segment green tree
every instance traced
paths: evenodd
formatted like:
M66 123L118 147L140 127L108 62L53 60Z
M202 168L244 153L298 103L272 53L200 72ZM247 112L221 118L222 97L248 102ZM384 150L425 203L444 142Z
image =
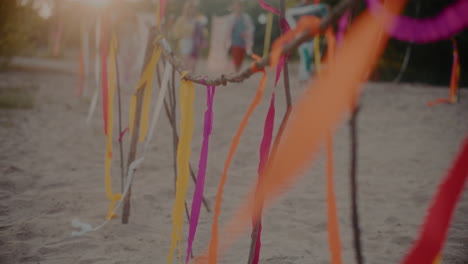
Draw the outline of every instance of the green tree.
M13 56L17 55L26 50L34 47L34 39L36 34L35 27L39 18L37 12L32 8L32 3L22 4L18 1L14 0L4 0L0 2L0 65L4 66Z

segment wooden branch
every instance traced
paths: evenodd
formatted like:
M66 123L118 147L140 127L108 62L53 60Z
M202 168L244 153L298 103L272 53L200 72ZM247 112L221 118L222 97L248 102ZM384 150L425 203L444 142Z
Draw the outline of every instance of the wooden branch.
M135 117L134 121L130 147L128 158L127 169L133 161L135 161L138 142L141 116L143 102L143 98L145 87L143 86L138 89L136 93L137 100L136 104ZM123 199L123 207L122 220L122 224L127 224L129 220L130 210L131 184L126 196ZM128 179L128 173L127 175L127 181Z
M188 72L184 77L185 80L204 85L211 85L216 86L225 85L229 82L237 83L245 80L254 74L250 67L238 73L224 74L216 78L204 78L205 75L196 75ZM320 30L323 31L336 23L344 12L355 5L359 1L355 0L343 0L336 5L326 17L322 19L320 26ZM288 54L295 50L300 44L312 38L308 31L305 31L292 41L284 46L282 50L282 54ZM163 49L163 55L167 61L169 61L180 74L187 71L183 64L183 62L170 51L166 49ZM256 69L262 69L270 64L270 55L269 55L254 63ZM156 41L160 45L164 46L166 42L163 37Z
M350 128L351 150L350 178L351 186L351 218L353 234L353 239L355 254L356 262L359 264L363 264L364 262L362 252L361 234L359 224L358 199L357 195L358 191L357 176L357 155L358 149L357 126L357 119L359 111L359 105L353 112L349 124Z
M135 159L140 131L141 112L142 112L144 92L146 88L146 82L141 87L137 87L137 90L135 94L137 103L136 101L135 117L133 121L133 128L130 147L128 158L127 169L130 165ZM140 73L143 73L151 58L153 50L152 48L155 37L155 33L153 29L149 35L147 44L146 45L145 56L144 58L145 60ZM122 198L123 200L123 204L122 223L127 224L129 219L130 213L131 182L130 187L126 196ZM127 181L128 179L128 171L127 173Z
M117 85L118 105L118 129L119 133L118 134L120 139L120 135L122 132L122 119L121 98L121 88L120 83L118 57L116 53L115 59L116 63L115 68L116 66L116 81ZM124 164L123 147L122 140L119 140L120 163L121 173L121 191L123 194L124 190L124 177L125 175Z

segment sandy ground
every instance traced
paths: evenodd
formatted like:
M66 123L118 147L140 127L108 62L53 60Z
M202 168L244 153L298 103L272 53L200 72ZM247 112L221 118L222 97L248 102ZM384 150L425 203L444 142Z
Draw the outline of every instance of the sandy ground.
M95 226L103 221L108 205L104 190L104 163L105 139L103 134L100 104L90 126L85 124L90 99L76 97L76 76L66 74L10 72L0 74L0 87L31 85L39 87L34 108L29 110L0 110L0 263L75 263L80 264L103 263L165 263L170 246L171 215L174 198L172 138L167 119L162 115L150 150L134 181L130 224L123 226L118 218L97 232L73 238L71 222L76 217ZM362 111L359 117L359 194L365 263L398 263L416 237L430 200L440 180L450 165L468 128L468 91L462 90L462 102L456 105L444 105L428 108L425 102L448 95L448 89L414 85L368 84L362 99ZM261 263L329 263L326 224L324 159L322 154L296 186L280 199L264 218L263 244ZM214 105L214 126L211 141L205 194L212 207L223 165L233 135L253 96L260 77L256 76L247 82L217 89ZM262 103L253 115L245 132L231 168L224 195L221 222L225 223L255 179L260 141L269 99L272 90L271 79ZM336 183L344 262L355 263L350 231L349 190L349 129L344 123L335 136ZM444 249L444 263L465 263L468 250L468 198L465 194L458 208L448 241ZM195 130L192 145L192 164L196 169L202 140L203 116L205 105L205 88L197 87L195 110ZM194 254L201 254L209 240L212 215L203 210L194 246ZM247 234L222 258L222 263L246 263L250 242ZM120 190L119 149L115 139L113 171L114 190ZM283 86L278 90L276 125L277 129L285 109ZM124 125L128 123L128 107L131 88L126 87L124 93ZM297 96L302 91L294 82L293 93ZM124 150L127 157L129 137L125 137ZM191 199L194 186L191 182L188 195Z

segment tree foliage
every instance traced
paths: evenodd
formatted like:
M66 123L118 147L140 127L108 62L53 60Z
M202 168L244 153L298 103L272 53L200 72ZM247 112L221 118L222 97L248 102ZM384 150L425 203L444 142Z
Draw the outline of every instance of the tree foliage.
M34 47L34 41L37 37L36 25L40 18L38 16L37 12L33 9L31 4L20 4L20 2L15 0L2 0L0 3L0 64L5 64L13 56L17 55L26 50Z

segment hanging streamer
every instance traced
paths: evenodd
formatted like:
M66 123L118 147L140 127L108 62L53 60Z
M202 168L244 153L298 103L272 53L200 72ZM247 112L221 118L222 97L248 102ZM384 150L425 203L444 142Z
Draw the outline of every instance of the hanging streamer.
M154 76L155 72L155 68L158 62L162 52L161 48L156 48L158 49L153 50L151 58L149 62L146 66L137 84L137 90L143 87L146 89L144 96L142 119L140 137L140 141L144 141L148 130L148 125L149 113L151 94L151 88L153 84ZM134 94L131 99L130 114L130 121L129 126L130 134L134 133L133 132L133 123L135 113L136 105L136 97Z
M320 45L320 36L316 35L318 36L314 37L314 54L316 70L318 73L321 72L321 63Z
M459 81L460 71L459 55L458 46L456 41L455 38L452 38L453 52L453 59L452 70L450 88L450 102L452 103L456 103L458 98L457 99Z
M345 32L348 26L349 21L351 16L351 12L350 11L346 11L342 16L339 21L338 24L338 30L336 39L338 44L342 44L341 43L343 40Z
M462 147L451 168L439 186L430 206L418 239L414 244L402 262L404 264L422 263L420 264L431 263L441 257L439 256L445 241L452 217L465 185L468 175L468 137L466 137L463 143Z
M369 8L374 14L384 15L389 19L395 20L395 23L386 27L388 33L394 38L403 41L418 43L428 43L450 38L452 36L461 31L468 26L468 1L464 0L459 0L452 4L446 8L436 16L432 18L416 19L403 16L397 16L387 11L379 2L379 0L366 0Z
M263 180L258 188L254 187L253 191L247 196L245 202L234 212L234 216L224 229L223 236L224 240L220 247L220 252L214 253L221 255L245 230L250 224L252 215L257 221L260 215L260 209L270 207L272 202L298 179L301 173L308 165L319 149L327 132L335 130L343 118L349 114L351 101L355 101L360 92L360 87L366 72L373 68L382 52L388 39L385 35L379 43L375 42L382 28L392 22L382 16L373 17L366 11L351 27L335 58L318 78L312 83L307 91L293 108L288 126L285 131L285 136L280 144L276 153L270 160L263 174ZM307 29L313 34L319 31L319 22L317 18L304 17L299 23L297 28L281 37L274 43L272 51L272 67L278 62L283 44L287 42L297 34ZM400 10L404 1L391 1L390 8ZM372 50L377 48L377 52L358 52L362 50ZM210 263L215 263L217 258L209 257ZM254 197L256 188L258 191Z
M339 224L334 183L333 153L333 137L331 132L329 131L326 136L326 160L327 182L327 224L328 238L331 261L332 264L342 264L341 249L341 240L339 230ZM335 46L335 39L332 30L326 31L328 50L328 58L333 61ZM314 48L315 56L314 54L318 74L321 74L322 69L321 62L320 46L318 37L316 37L314 41Z
M264 40L263 57L266 57L268 54L270 46L272 29L273 21L273 13L268 13L268 16L265 35Z
M275 79L275 86L276 86L278 82L281 75L282 70L286 61L288 57L287 55L282 55L278 64L277 65ZM259 3L262 8L270 12L275 14L280 15L280 11L267 3L263 0L258 0ZM289 31L290 27L288 23L285 18L280 18L280 26L282 33L285 33ZM263 58L264 56L265 58L265 52L264 54Z
M88 78L89 70L91 67L90 63L89 46L89 30L88 25L89 24L85 23L83 31L83 36L82 43L83 47L84 67L84 95L87 96L89 92L89 87Z
M102 100L103 115L104 127L104 131L107 136L108 132L108 103L109 99L108 90L108 36L108 19L105 15L102 22L101 39L101 78Z
M460 68L459 61L459 54L457 45L456 41L453 37L452 39L453 51L453 59L451 76L449 98L440 98L433 101L428 102L426 105L430 107L437 104L446 103L456 103L457 101L457 97L459 81Z
M204 118L204 122L203 139L199 162L197 178L196 179L196 184L193 196L191 208L190 221L188 239L188 244L186 254L186 264L189 264L190 256L192 251L192 247L196 232L198 224L201 206L202 205L204 185L205 181L206 171L208 156L208 152L209 140L212 128L213 120L213 103L215 92L215 86L207 86L207 108L205 112Z
M191 143L194 126L193 115L193 106L195 94L194 84L190 81L186 81L182 79L181 82L180 92L181 126L181 133L177 151L177 171L178 173L176 185L176 197L173 209L173 220L172 241L167 263L171 264L175 248L178 248L179 260L181 257L181 252L180 245L182 238L182 234L184 218L184 205L189 179L189 167L191 147Z
M257 186L259 186L262 180L261 176L264 169L267 163L270 151L273 133L274 126L275 108L275 93L273 92L271 97L270 104L264 124L264 131L260 147L260 156L258 168L258 175ZM262 230L261 215L257 222L253 217L252 220L253 229L252 234L252 243L255 243L255 248L252 264L258 264L260 255L261 243L261 232Z
M239 143L241 137L253 112L260 102L261 101L266 82L267 75L264 69L262 69L263 75L258 88L256 94L240 124L238 129L231 143L229 153L224 165L223 174L222 174L216 197L212 228L211 238L209 248L209 255L208 264L217 264L218 244L218 224L220 213L222 200L222 196L224 188L227 178L227 173ZM252 72L258 72L259 70L255 68L255 63L252 66ZM261 59L257 56L253 58L257 60Z
M57 30L55 35L55 39L53 53L54 56L60 56L62 38L63 28L63 20L60 15L59 17L58 20L58 25Z
M95 58L95 64L94 69L96 85L90 106L86 122L88 125L94 113L97 103L99 95L99 91L101 86L100 64L100 51L101 23L101 19L102 18L98 17L96 22L95 35L95 51L96 49Z
M140 142L144 142L148 132L148 128L150 108L151 100L155 70L157 64L160 58L162 52L162 48L158 48L155 53L154 56L154 61L152 61L153 65L150 65L151 69L151 74L149 74L146 78L146 85L144 93L142 115L141 120L140 135L140 139L139 137Z
M117 39L115 34L112 39L110 48L109 65L109 89L107 111L108 115L107 122L106 145L105 168L105 187L106 195L110 202L109 208L105 219L113 219L116 215L114 211L115 204L121 199L121 194L114 194L112 188L111 166L112 162L112 140L113 124L114 108L113 110L115 89L116 77L115 70L116 72L116 59Z

